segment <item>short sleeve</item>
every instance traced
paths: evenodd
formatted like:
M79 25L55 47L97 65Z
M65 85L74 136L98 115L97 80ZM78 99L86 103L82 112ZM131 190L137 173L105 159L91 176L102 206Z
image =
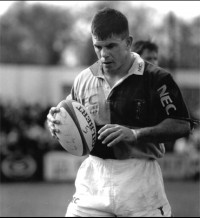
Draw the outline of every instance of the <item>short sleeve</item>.
M160 120L165 120L163 119L170 118L181 119L186 120L190 118L188 110L183 98L182 94L178 86L170 74L166 74L166 75L159 79L157 84L156 85L156 99L157 103L156 104L158 107L159 116Z
M73 100L77 101L76 93L75 92L74 86L73 84L70 95L68 95L66 99L69 100Z
M73 100L72 95L73 94L69 94L66 98L66 100Z
M79 77L76 77L73 83L71 90L70 95L68 95L66 99L71 100L78 101L78 95L79 81Z

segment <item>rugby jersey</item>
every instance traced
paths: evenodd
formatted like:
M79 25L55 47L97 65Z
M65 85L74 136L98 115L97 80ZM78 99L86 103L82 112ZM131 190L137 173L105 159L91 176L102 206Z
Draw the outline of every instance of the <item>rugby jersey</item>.
M134 61L132 66L129 70L127 75L120 80L118 82L115 86L111 88L105 78L102 69L101 63L98 61L88 68L82 71L76 78L73 85L70 97L68 97L83 104L90 112L94 119L98 130L106 124L117 124L127 126L132 129L153 126L168 118L174 118L178 119L189 118L189 114L181 93L179 88L170 74L165 70L161 68L144 61L138 54L133 53L130 55L134 56ZM140 145L129 147L122 144L109 148L98 140L90 154L105 159L114 159L139 158L159 158L163 156L165 151L163 144L146 143L145 145Z

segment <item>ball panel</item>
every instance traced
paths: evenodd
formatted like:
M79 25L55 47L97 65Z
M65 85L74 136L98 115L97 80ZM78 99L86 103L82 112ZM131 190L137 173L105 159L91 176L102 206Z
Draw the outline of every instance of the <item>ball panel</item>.
M62 123L58 125L55 124L56 128L60 129L60 133L57 133L57 135L59 139L59 141L63 148L67 150L70 153L77 156L82 156L84 153L84 145L83 145L81 136L78 128L71 116L65 108L61 107L60 109L60 113L57 113L55 118L59 120Z
M88 151L90 152L93 148L95 144L96 140L96 127L94 121L89 112L85 107L77 102L73 101L75 102L72 102L73 108L77 118L80 125L81 130L87 145Z
M77 117L77 115L75 111L75 108L73 104L76 103L77 106L81 105L81 104L73 100L65 100L63 106L68 112L75 123L79 131L80 137L82 138L83 148L83 155L85 155L89 153L88 150L88 145L85 138L82 130L80 125L81 123L79 117ZM82 115L81 116L82 118Z
M79 128L79 123L73 108L72 102L74 101L72 100L64 100L60 102L57 107L61 108L62 107L66 110L71 117L72 119Z

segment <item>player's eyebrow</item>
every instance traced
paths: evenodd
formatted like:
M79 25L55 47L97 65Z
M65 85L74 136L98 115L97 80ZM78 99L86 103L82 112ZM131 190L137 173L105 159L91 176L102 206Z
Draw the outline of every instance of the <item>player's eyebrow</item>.
M96 49L102 49L100 48L105 47L109 49L110 49L118 45L116 44L118 43L113 42L111 43L106 44L108 45L99 45L94 43L94 47L98 48Z

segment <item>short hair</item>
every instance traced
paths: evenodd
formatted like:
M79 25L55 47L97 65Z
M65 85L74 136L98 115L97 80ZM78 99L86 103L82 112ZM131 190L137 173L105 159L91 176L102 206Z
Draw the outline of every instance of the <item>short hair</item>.
M118 35L122 37L123 39L129 36L129 30L128 21L125 15L123 14L119 11L114 9L109 8L105 8L103 9L98 11L94 17L93 16L91 27L91 32L93 35L98 37L99 39L104 40L109 38L113 36L111 35Z
M152 42L148 40L146 41L141 40L136 42L135 42L133 46L133 51L139 54L139 55L143 55L142 54L145 49L151 50L149 51L154 51L158 52L158 48L157 44Z

